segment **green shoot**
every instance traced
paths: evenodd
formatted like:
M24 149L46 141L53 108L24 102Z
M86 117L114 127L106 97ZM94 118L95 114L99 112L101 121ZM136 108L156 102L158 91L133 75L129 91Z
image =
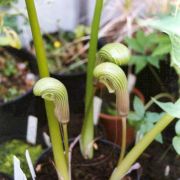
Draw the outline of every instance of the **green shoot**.
M46 114L47 112L48 122L49 128L52 145L52 146L56 168L59 178L64 178L62 179L67 180L69 179L68 174L68 170L66 160L63 153L63 146L61 137L60 132L59 124L53 112L54 112L54 106L52 102L48 101L45 100ZM32 33L35 47L38 65L39 73L41 78L50 76L49 75L49 74L46 56L45 49L44 47L42 38L38 21L35 7L34 2L33 0L25 0L26 4Z
M127 80L126 76L122 70L121 69L121 68L114 64L109 62L104 62L106 63L102 63L95 68L94 71L94 77L100 81L101 83L105 84L109 91L111 93L115 92L116 94L116 105L119 116L122 118L122 123L123 127L122 132L122 142L120 158L119 162L122 160L125 154L126 148L126 120L129 110L129 96L127 88Z
M55 114L59 122L63 129L63 134L65 147L66 163L65 167L66 166L68 165L68 155L69 151L68 144L67 125L67 124L69 121L69 111L68 98L67 91L65 87L61 82L56 79L49 77L45 77L47 78L43 78L36 82L33 91L36 96L40 96L44 99L48 101L53 101L55 106ZM62 161L64 158L64 152L63 148L61 148L59 154L61 154Z
M103 4L103 0L96 0L96 4L94 14L93 20L91 28L90 46L89 50L88 55L87 77L86 84L85 106L85 117L81 133L80 145L82 154L83 154L84 158L92 158L93 156L93 147L92 145L94 137L93 117L93 98L94 94L93 81L93 70L95 66L96 54L97 49L98 33L100 21L101 13Z

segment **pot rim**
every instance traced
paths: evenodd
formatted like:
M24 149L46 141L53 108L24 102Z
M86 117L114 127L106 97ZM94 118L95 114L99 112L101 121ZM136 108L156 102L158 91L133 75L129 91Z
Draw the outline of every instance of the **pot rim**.
M52 152L52 146L47 148L46 148L37 159L34 164L34 168L35 167L37 166L39 162L41 162L42 159L44 159L44 157L47 153ZM107 144L111 146L112 146L120 151L120 146L119 145L112 142L104 138L99 139L96 141L99 141L105 144ZM69 139L70 144L75 138L71 138L72 139ZM76 146L78 144L77 142Z
M30 57L25 61L34 61L36 60L35 56L25 49L24 48L18 49L12 47L6 46L4 47L3 48L11 54L14 55L15 52L20 52L24 54L26 54ZM21 99L22 99L32 93L33 89L33 87L31 88L27 91L21 95L20 95L13 99L3 103L0 103L0 107L8 106L8 105L12 103L12 104L16 102ZM36 70L33 71L36 71L32 73L35 74L37 77L38 80L38 74L37 76ZM22 59L21 56L20 58Z
M106 120L117 121L121 121L121 118L119 116L115 115L111 115L103 113L100 113L99 117ZM143 102L144 104L145 100L144 95L142 93L138 88L133 88L132 93L138 96Z

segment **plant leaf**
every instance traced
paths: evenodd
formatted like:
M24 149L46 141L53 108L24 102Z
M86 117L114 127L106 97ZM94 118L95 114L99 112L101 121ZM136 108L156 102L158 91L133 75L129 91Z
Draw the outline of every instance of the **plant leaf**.
M147 122L145 122L141 124L139 129L140 133L144 135L145 134L151 130L154 126L153 123L149 122L145 121Z
M129 112L128 117L129 120L134 121L139 121L143 118L141 117L137 114L134 112Z
M154 56L149 56L147 59L150 64L159 69L159 61L160 61L159 57L155 56L153 57Z
M128 38L129 37L125 38L125 42L127 43L128 47L129 47L133 50L140 53L143 53L144 51L143 47L141 47L141 46L137 41L136 39Z
M138 30L136 36L137 42L143 50L144 46L147 42L147 38L144 33L144 32L140 30L139 32Z
M175 128L175 130L176 134L180 136L180 121L179 119L176 123Z
M154 50L152 56L157 56L164 55L170 53L171 49L171 44L169 43L170 44L167 43L165 44L159 44Z
M135 66L135 71L137 75L145 66L146 66L148 62L147 61L147 57L145 56L136 55L132 56L130 60L130 64L134 64Z
M176 69L178 74L180 74L180 30L179 32L180 26L180 13L177 13L176 16L168 15L167 17L167 15L163 17L154 19L146 20L139 20L140 25L146 26L150 26L154 28L159 30L168 34L170 38L172 47L171 54L171 65Z
M162 134L158 134L155 138L156 141L162 144L163 143L163 139Z
M133 102L133 107L137 115L142 118L144 116L145 112L145 108L141 100L140 101L140 97L139 99L136 95Z
M146 112L145 117L145 121L146 121L154 123L158 121L163 115L165 113L160 113L150 112Z
M160 102L153 98L152 99L159 107L172 116L177 117L175 118L180 118L180 99L175 103L174 104L169 102L168 103L164 103Z
M168 34L170 33L179 35L180 37L180 30L179 32L180 26L180 13L176 13L178 14L175 16L170 15L166 15L163 17L151 19L145 20L138 20L138 23L143 26L150 26L154 28L159 30Z
M179 154L180 156L180 136L175 136L172 141L172 144L178 155Z

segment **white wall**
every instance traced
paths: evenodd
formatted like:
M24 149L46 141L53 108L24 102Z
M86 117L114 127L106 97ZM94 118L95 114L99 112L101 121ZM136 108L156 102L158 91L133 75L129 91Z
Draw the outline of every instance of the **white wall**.
M35 0L36 7L40 25L42 32L53 32L57 30L60 27L67 30L73 30L76 25L77 25L79 18L79 0ZM19 18L18 22L20 27L23 31L22 36L22 41L23 41L26 46L31 38L31 34L29 26L23 26L24 22L22 18ZM25 3L25 0L19 0L17 4L15 6L21 11L25 14L27 15Z

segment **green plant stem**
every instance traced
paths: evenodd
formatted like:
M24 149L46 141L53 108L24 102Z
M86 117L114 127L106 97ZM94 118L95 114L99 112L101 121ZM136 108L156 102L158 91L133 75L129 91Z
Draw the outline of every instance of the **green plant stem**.
M69 180L68 169L66 161L64 154L63 144L62 141L59 127L59 123L54 114L54 105L49 101L45 101L46 110L47 114L49 130L51 139L52 146L53 152L56 168L58 175L59 179Z
M122 137L121 150L120 157L118 163L119 165L123 159L125 155L126 149L126 127L127 129L126 124L126 117L122 117Z
M161 132L173 121L174 117L166 113L157 123L143 138L138 142L126 156L123 160L115 169L112 174L110 178L110 180L119 180L123 178L124 176L128 171L133 164L144 151L151 143L160 132Z
M63 133L64 139L65 153L67 164L68 166L69 160L69 148L68 139L68 135L67 124L64 124L62 125L63 129Z
M159 99L164 97L170 99L172 101L174 101L173 97L169 94L167 93L159 93L161 94L157 94L155 97L154 95L154 99L158 100ZM145 105L145 110L147 110L154 102L152 99Z
M87 73L86 86L85 105L85 117L81 133L81 141L80 139L81 151L82 153L85 158L92 158L93 156L93 146L89 147L89 143L90 145L93 141L94 136L93 117L93 88L93 72L95 65L96 56L98 37L98 33L100 21L101 13L103 5L103 0L96 0L96 4L94 14L93 20L91 28L90 49L89 47L88 58Z
M68 170L65 157L64 154L62 141L60 133L59 124L54 114L54 106L52 102L46 101L45 100L46 114L47 112L48 122L49 128L52 145L53 153L57 171L59 176L62 176L64 180L68 180L69 179L68 174ZM41 78L50 76L49 75L49 74L46 56L45 49L44 47L42 38L38 21L35 7L34 2L33 0L25 0L29 18L32 33L34 41L34 44L36 52L38 66L39 72Z

